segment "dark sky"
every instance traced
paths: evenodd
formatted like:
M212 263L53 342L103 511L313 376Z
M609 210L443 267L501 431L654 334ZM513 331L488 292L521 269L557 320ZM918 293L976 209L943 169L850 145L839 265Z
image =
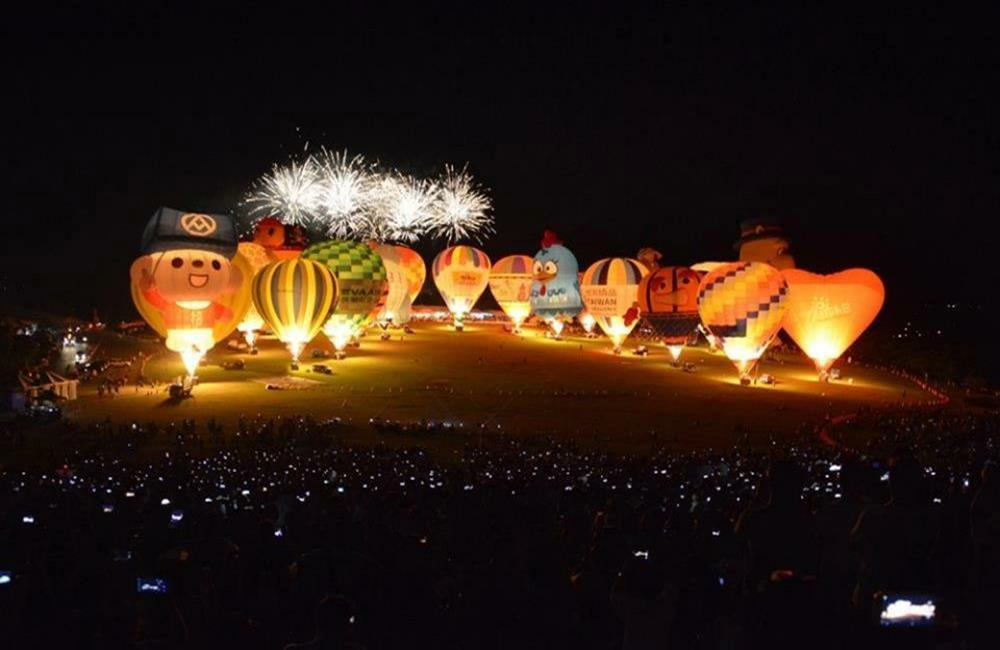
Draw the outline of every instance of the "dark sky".
M457 8L438 2L394 12L327 2L319 13L283 6L261 11L239 4L221 10L183 9L172 3L140 14L130 3L97 12L83 3L41 15L10 15L1 28L5 63L4 196L7 200L0 268L7 282L52 311L131 316L126 278L145 221L160 204L193 210L231 212L252 179L307 142L362 153L415 173L436 172L445 162L464 163L493 193L498 234L483 247L491 256L536 251L543 227L557 230L584 266L602 256L633 254L640 246L654 245L672 264L731 258L740 220L765 214L783 220L800 267L827 272L851 266L870 266L886 279L890 307L913 309L921 300L982 299L994 273L992 225L1000 200L997 149L998 16L937 9L849 13L842 7L820 15L814 7L730 11L696 7L684 13L583 4L573 9L514 9L510 3L474 2Z

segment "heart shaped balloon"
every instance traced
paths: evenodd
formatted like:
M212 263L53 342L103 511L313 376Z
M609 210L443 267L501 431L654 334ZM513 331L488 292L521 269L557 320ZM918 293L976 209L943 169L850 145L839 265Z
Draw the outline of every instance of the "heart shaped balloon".
M813 360L822 375L867 328L873 321L883 305L885 293L884 285L878 276L870 270L855 268L828 275L820 275L797 269L789 269L782 272L790 288L790 293L784 328L801 349Z

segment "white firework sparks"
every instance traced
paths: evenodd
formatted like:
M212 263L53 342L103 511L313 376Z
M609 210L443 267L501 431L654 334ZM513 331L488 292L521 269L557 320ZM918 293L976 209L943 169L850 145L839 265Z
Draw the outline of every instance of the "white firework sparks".
M433 215L438 189L434 183L394 173L380 175L374 187L373 209L367 221L369 231L368 236L379 241L414 242L426 233Z
M277 216L287 223L302 225L307 225L315 221L319 215L321 191L319 170L313 158L309 157L302 162L293 161L283 166L275 164L270 171L259 179L244 200L244 204L249 205L251 215Z
M353 236L366 221L376 195L377 179L371 167L360 155L351 157L345 152L331 152L324 150L314 160L320 176L319 203L320 217L329 235L340 238Z
M479 241L485 236L493 232L492 201L476 183L464 166L460 172L447 165L445 174L441 182L429 227L430 232L435 236L446 239L449 244L457 240L468 239Z

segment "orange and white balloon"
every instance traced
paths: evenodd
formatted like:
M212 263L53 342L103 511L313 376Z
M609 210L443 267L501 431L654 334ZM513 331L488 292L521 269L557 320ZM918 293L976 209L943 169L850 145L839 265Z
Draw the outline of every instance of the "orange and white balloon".
M833 364L872 323L884 303L885 291L882 281L873 271L855 268L828 275L820 275L797 269L781 271L790 288L787 312L783 327L809 358L813 360L822 379Z

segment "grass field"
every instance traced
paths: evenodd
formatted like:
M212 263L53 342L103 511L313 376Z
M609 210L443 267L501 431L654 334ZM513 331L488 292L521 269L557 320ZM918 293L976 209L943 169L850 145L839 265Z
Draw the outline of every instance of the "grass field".
M230 424L241 414L302 415L343 418L359 436L372 436L368 418L377 417L410 421L429 419L502 426L510 434L571 436L585 443L596 440L613 447L631 448L653 439L683 448L730 444L739 425L757 442L792 433L802 422L853 411L862 406L899 403L905 389L908 401L928 399L915 386L897 378L856 367L845 367L843 382L820 384L809 361L790 356L786 362L765 361L761 369L779 379L776 386L740 387L732 364L723 356L698 347L685 350L683 359L697 364L692 374L669 365L667 350L653 345L649 357L632 356L630 343L621 357L611 354L608 340L568 337L561 342L545 338L541 330L529 330L517 337L494 325L470 326L459 334L442 324L417 324L415 334L385 342L370 333L359 349L349 348L346 361L320 360L334 370L332 376L311 372L310 349L329 344L321 339L305 350L300 371L289 371L288 353L276 340L264 338L259 356L242 355L219 346L208 355L208 365L201 367L193 398L177 401L127 388L115 398L99 398L93 385L82 388L80 399L68 405L67 416L82 421L171 421L189 417L203 420L213 417ZM146 377L168 381L184 372L176 354L164 352L147 364ZM272 391L264 389L268 379L289 375L314 381L308 389ZM218 363L239 357L247 362L244 371L223 370Z

